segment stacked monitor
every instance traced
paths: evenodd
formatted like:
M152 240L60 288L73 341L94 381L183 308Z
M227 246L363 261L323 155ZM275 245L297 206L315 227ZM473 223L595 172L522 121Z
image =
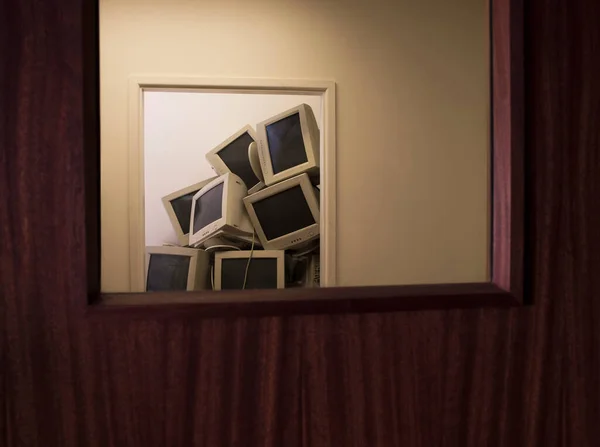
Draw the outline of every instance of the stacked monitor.
M232 251L220 252L215 255L214 278L214 290L247 289L281 289L285 287L285 275L284 250L260 250L258 251Z
M244 208L242 200L247 194L246 186L240 178L232 173L226 173L210 182L194 195L192 200L189 226L190 230L189 241L189 246L197 246L220 233L225 232L234 236L238 235L248 237L253 235L254 231Z
M259 148L258 152L265 184L269 186L286 179L305 172L312 176L319 174L320 160L320 135L316 120L311 108L307 104L302 104L272 117L257 124L258 144Z
M204 290L210 288L210 256L206 251L183 247L160 246L158 247L146 247L146 291L158 292L163 291L183 291Z
M180 245L184 246L188 245L190 224L191 207L194 195L217 177L212 177L174 192L162 198L163 204L168 215Z
M256 192L264 186L262 179L262 173L257 162L258 154L255 150L250 149L250 145L256 141L256 134L250 125L246 125L217 146L207 153L206 158L216 172L220 175L230 172L238 176L244 183L249 193Z
M206 158L218 175L181 189L162 199L181 247L163 247L164 250L190 250L208 257L212 272L210 278L213 290L256 289L282 288L298 286L313 287L319 283L316 272L320 232L319 189L313 185L319 184L320 146L319 128L311 108L303 103L256 124L257 132L249 125L244 126L207 152ZM192 257L182 254L168 258L161 257L160 247L148 247L147 290L185 290L194 290L207 284L195 281L198 261L190 268Z
M269 249L291 249L305 244L319 237L320 230L319 196L306 173L304 173L283 181L244 198L244 202L252 223L264 248Z

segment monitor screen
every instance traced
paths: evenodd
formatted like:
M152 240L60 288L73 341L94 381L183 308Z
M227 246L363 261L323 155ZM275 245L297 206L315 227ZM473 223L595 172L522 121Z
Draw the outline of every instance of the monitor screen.
M222 208L224 184L223 181L216 186L206 192L197 199L195 209L194 216L193 233L196 233L206 226L222 217Z
M277 258L253 258L249 264L245 289L266 289L277 288ZM221 272L221 289L242 289L248 260L247 258L227 258L222 259Z
M296 113L266 126L266 131L272 167L273 167L273 174L277 174L291 168L307 162L308 161L305 149L299 113Z
M193 197L199 190L196 190L192 192L179 197L170 201L172 207L180 226L182 230L183 234L189 234L190 216Z
M273 195L264 199L253 203L253 207L267 240L272 240L307 227L316 223L312 213L300 185L294 187Z
M246 131L245 133L219 151L217 155L221 158L230 171L240 177L248 189L256 185L259 181L253 171L249 160L248 151L249 146L254 140Z
M151 254L149 262L146 289L148 291L183 291L187 290L187 286L190 258L189 256L165 254Z

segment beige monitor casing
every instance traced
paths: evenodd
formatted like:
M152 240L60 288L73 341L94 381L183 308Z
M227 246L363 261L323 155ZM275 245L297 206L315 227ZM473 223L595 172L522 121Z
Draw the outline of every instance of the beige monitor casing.
M163 205L167 213L176 234L178 242L182 246L188 245L189 241L189 233L184 233L171 203L172 201L195 191L199 191L200 189L218 177L211 177L211 178L178 190L162 198Z
M302 174L295 177L288 179L248 196L243 199L244 203L253 226L265 250L283 250L301 246L310 241L319 237L320 233L320 223L319 198L307 174ZM269 240L266 236L254 208L255 203L282 192L296 186L300 186L315 222L314 224L277 238Z
M222 175L231 171L219 155L219 152L245 133L248 133L255 143L257 140L257 136L252 126L246 125L210 151L206 155L206 159L213 168L217 174ZM261 189L266 185L263 182L263 175L261 170L256 168L256 163L253 163L252 157L256 157L249 147L247 149L247 153L252 170L259 181L254 185L246 185L248 189L248 194L253 193Z
M320 163L320 135L318 126L313 112L310 106L306 104L301 104L257 124L257 136L258 152L265 185L270 186L276 183L303 173L308 173L311 177L319 173ZM306 162L278 173L274 173L270 155L267 134L267 126L296 113L299 114L303 139L304 143L307 160Z
M187 282L187 291L204 290L210 290L210 254L203 250L184 247L166 246L146 246L145 275L144 289L147 290L147 283L148 273L151 255L156 254L161 254L181 256L188 256L190 259Z
M189 246L198 246L208 239L218 234L227 234L252 237L253 231L252 225L243 204L243 199L247 193L246 187L242 180L236 175L232 173L227 173L218 177L203 187L193 198L190 219ZM221 184L223 184L222 207L222 216L194 233L194 218L197 201L202 195Z
M223 259L248 259L252 252L252 259L259 258L273 258L277 259L277 289L281 289L285 288L285 252L282 250L264 250L252 251L249 250L245 251L230 251L220 252L215 254L214 279L214 290L221 290L222 263Z

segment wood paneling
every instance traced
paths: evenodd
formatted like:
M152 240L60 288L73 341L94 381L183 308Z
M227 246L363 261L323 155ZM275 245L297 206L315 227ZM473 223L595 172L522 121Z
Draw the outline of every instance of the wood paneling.
M491 13L491 43L492 65L491 81L492 97L492 271L492 282L499 287L510 292L521 304L523 300L524 188L524 51L523 18L524 8L522 0L489 0Z
M309 289L298 288L263 290L234 290L187 292L169 292L102 294L102 300L96 305L88 307L88 314L96 318L108 314L127 317L142 314L148 317L160 318L184 312L198 316L224 317L241 316L259 316L284 315L380 312L454 308L508 307L521 305L520 297L513 296L510 292L491 283L450 284L321 288Z
M594 0L534 0L527 2L525 18L526 239L526 288L534 305L519 308L213 319L178 313L162 320L142 315L130 318L85 315L86 260L83 140L83 13L80 0L10 0L0 3L0 106L0 288L2 404L0 408L0 439L5 446L289 446L595 446L600 438L600 231L600 127L600 30L597 26L600 4Z

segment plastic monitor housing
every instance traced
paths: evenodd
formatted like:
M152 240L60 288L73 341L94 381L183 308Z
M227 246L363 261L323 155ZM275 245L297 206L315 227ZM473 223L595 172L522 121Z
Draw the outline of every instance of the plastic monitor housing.
M218 177L212 177L212 178L205 180L174 192L162 198L163 205L165 209L176 234L178 242L181 246L186 246L189 242L189 233L184 233L178 218L175 212L172 202L179 198L200 190L207 184Z
M251 221L264 249L267 250L283 250L301 246L312 240L318 238L320 234L320 223L319 198L307 174L302 174L295 177L288 179L248 196L243 199ZM305 200L309 208L315 223L279 237L272 239L268 239L263 228L263 223L259 220L255 210L255 203L283 192L300 185Z
M223 231L219 231L201 244L201 248L202 248L208 251L214 250L214 246L228 246L235 247L234 249L244 250L250 248L254 242L255 249L263 249L260 241L256 235L252 236L246 235L228 234Z
M203 187L193 198L190 219L190 224L189 245L195 247L201 245L203 242L217 234L230 234L236 236L248 236L251 238L254 231L242 201L247 194L247 190L245 185L239 177L232 173L227 173L218 177ZM221 217L211 222L194 232L194 221L198 199L203 195L223 183L223 192L221 198L222 202L221 207Z
M210 290L210 254L203 250L184 247L166 246L146 246L145 273L145 290L147 290L149 268L151 256L155 254L160 254L178 256L185 256L190 258L187 280L187 291L204 290Z
M214 274L214 290L222 290L222 271L223 259L248 259L252 253L252 259L256 259L275 258L277 261L277 289L281 289L285 288L285 252L282 250L260 250L252 252L248 250L246 251L230 251L220 252L215 254Z
M319 173L320 165L320 135L318 126L313 112L310 106L306 104L302 104L279 114L257 124L258 148L258 152L265 185L270 186L284 180L303 173L308 173L311 177ZM306 157L308 161L277 173L274 172L267 134L267 127L277 122L294 114L299 114L301 129Z
M233 142L247 133L255 143L257 140L257 136L252 126L246 125L210 151L206 155L206 159L218 175L222 175L229 172L232 172L230 168L220 156L221 151L229 146ZM253 185L246 185L249 194L253 193L261 189L266 185L263 182L263 175L259 163L254 162L253 158L258 158L258 153L253 152L249 147L246 150L245 154L248 158L248 163L257 179L257 183Z
M306 288L311 288L320 287L320 256L317 252L309 255L303 285Z

